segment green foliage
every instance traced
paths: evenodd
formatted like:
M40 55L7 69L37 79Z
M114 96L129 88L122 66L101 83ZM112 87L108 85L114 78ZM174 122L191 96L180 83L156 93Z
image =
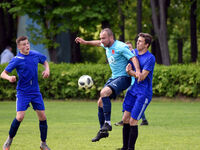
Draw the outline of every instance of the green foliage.
M95 99L99 97L99 92L103 87L107 80L111 75L110 67L106 64L65 64L67 63L58 64L50 63L50 67L51 73L50 77L47 79L42 78L41 74L44 69L42 65L39 65L39 83L41 92L44 98L53 99L79 98L83 99L87 98L91 99ZM157 65L155 66L153 82L153 96L165 96L170 97L181 96L192 97L197 98L195 97L200 97L200 68L198 64L190 64L186 65L179 65L165 66ZM0 79L0 100L10 99L15 100L15 96L16 92L15 88L17 83L10 83L6 80ZM77 82L80 76L85 74L90 75L94 82L94 86L90 89L84 90L86 89L79 89ZM1 65L0 71L1 73L6 66L6 64ZM125 91L120 96L124 97ZM12 74L16 75L16 70Z

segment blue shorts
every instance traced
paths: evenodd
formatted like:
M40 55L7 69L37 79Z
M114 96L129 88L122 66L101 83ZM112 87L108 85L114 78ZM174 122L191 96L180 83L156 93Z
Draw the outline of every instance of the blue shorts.
M112 94L110 97L110 98L114 98L115 99L117 95L119 95L121 92L129 87L131 83L131 77L123 76L122 77L118 77L114 79L110 78L106 83L104 87L107 86L111 88L113 93Z
M151 101L152 98L150 98L144 95L144 94L133 92L129 90L128 90L125 97L123 104L123 111L127 111L131 113L131 117L135 119L136 120L140 120L142 115Z
M16 111L26 111L28 107L30 107L29 103L31 103L34 110L45 110L43 99L41 93L37 93L39 94L26 94L28 95L22 94L24 95L20 94L17 94L16 107Z

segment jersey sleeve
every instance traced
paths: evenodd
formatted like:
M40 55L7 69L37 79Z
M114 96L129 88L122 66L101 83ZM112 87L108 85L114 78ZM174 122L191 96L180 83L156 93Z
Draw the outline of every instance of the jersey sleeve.
M45 60L46 62L47 57L44 55L36 51L34 51L36 54L39 60L38 62L41 64L44 64Z
M155 57L152 55L147 61L144 66L143 69L143 70L152 71L154 69L155 61Z
M7 72L11 72L15 69L17 65L17 61L15 60L18 58L13 57L15 58L12 58L8 65L5 69Z
M130 51L128 46L124 46L122 49L122 55L128 59L128 60L133 57L136 56L135 53L131 52L131 49Z

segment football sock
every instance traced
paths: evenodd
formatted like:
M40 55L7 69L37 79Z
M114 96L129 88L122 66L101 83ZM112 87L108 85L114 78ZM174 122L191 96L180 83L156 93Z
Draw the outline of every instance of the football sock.
M128 149L129 135L130 129L130 125L128 124L123 124L123 130L122 128L123 133L122 131L123 141L123 149Z
M111 125L111 121L105 121L105 123L109 123L107 124Z
M102 107L98 107L98 117L100 125L100 127L101 129L103 125L105 120L104 116L103 109Z
M129 149L134 150L135 149L135 145L138 135L138 126L130 126L129 138L128 147Z
M20 122L15 118L12 123L10 128L9 133L10 138L13 138L16 134L20 125L21 122Z
M146 119L144 112L141 118L143 119L141 120L146 120Z
M43 142L45 142L47 137L47 130L48 126L47 125L47 121L45 120L43 121L39 121L40 135L42 143Z
M102 98L103 104L103 108L104 116L106 121L110 121L111 117L111 102L109 97L104 97Z

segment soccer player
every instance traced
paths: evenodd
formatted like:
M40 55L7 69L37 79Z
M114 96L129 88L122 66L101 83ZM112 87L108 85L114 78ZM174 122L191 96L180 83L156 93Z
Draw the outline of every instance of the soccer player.
M101 91L100 93L100 97L98 100L98 117L100 125L100 129L96 137L92 139L92 143L98 141L102 138L108 137L109 135L108 131L112 131L111 120L111 98L116 98L117 95L124 90L130 86L131 80L130 76L128 75L126 71L126 67L128 63L129 60L131 60L136 68L136 75L140 82L140 69L138 61L134 54L132 53L131 52L126 44L117 40L115 40L113 32L108 28L106 28L101 31L100 36L100 40L85 41L85 40L79 37L78 36L75 40L76 42L82 44L96 46L102 46L106 51L107 60L108 60L112 73L112 74L111 78L107 81L104 87Z
M142 121L140 125L148 125L148 122L146 118L145 114L144 112L141 118L142 118ZM135 52L135 49L134 51L133 46L131 42L130 41L126 41L128 42L125 42L128 46L131 51L131 52ZM123 126L123 120L120 121L114 124L117 126ZM132 79L131 84L132 86L135 80L134 76L133 78L132 76L131 80ZM136 38L136 43L137 43L137 40L139 38ZM137 48L137 44L134 44L136 45Z
M9 75L10 71L11 73L13 69L17 70L18 77L17 92L16 98L17 96L16 105L16 118L14 118L9 131L9 135L6 141L3 146L3 150L9 150L12 142L23 119L24 119L25 113L25 112L28 108L30 103L32 104L33 108L36 112L39 120L39 124L40 132L41 142L40 146L41 150L50 150L46 143L47 133L47 122L45 113L45 109L43 99L39 89L38 80L38 63L39 63L43 64L45 69L42 74L43 78L48 78L50 74L49 66L45 56L35 51L30 51L30 45L27 37L25 36L21 36L16 39L16 43L19 50L19 53L13 58L5 69L1 74L2 78L7 80L12 83L17 81L16 76Z
M135 82L127 92L125 98L123 105L124 114L123 117L123 146L120 150L134 150L135 148L135 143L137 139L138 135L138 121L141 117L150 102L152 98L152 86L153 72L155 64L155 58L148 50L149 47L151 43L152 39L151 35L146 33L139 33L138 36L137 46L137 50L135 50L135 52L139 61L142 72L141 75L141 82L138 82L138 78L137 78L134 66L130 64L127 65L126 70L128 74L135 77Z

